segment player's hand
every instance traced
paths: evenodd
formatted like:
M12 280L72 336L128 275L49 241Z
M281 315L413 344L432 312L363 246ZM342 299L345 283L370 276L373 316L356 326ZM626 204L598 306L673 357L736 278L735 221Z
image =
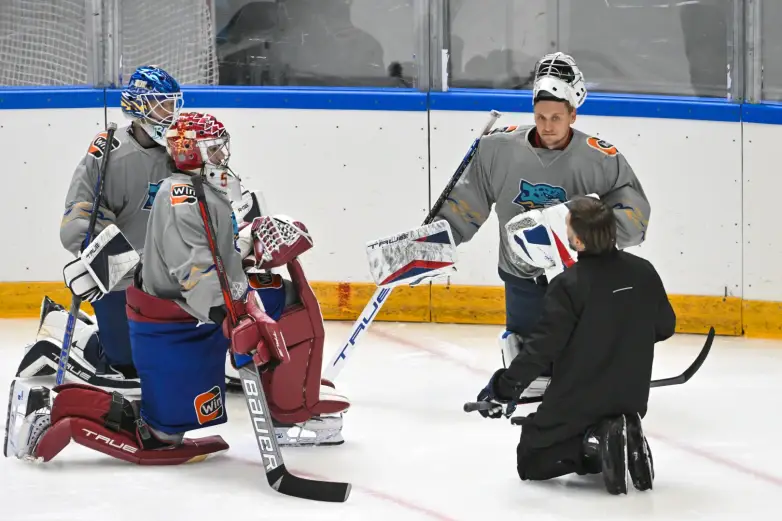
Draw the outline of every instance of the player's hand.
M285 340L280 329L279 324L266 314L256 291L250 291L240 316L239 323L230 331L231 349L238 354L251 355L256 366L262 366L273 361L283 363L289 362L290 357Z
M505 371L504 367L495 372L484 389L481 390L477 397L477 401L486 401L497 405L489 410L482 410L478 412L485 418L490 418L494 419L501 418L503 415L504 404L508 404L511 400L501 397L497 395L497 381Z
M98 286L98 284L89 272L81 258L78 258L66 264L63 270L63 275L65 284L71 291L73 295L79 298L83 301L93 303L105 296Z

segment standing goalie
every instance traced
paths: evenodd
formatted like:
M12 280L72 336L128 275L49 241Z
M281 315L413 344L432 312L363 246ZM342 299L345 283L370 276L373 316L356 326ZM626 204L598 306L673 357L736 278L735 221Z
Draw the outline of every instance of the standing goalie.
M456 245L469 241L488 218L493 204L499 220L500 242L498 272L505 285L506 329L499 337L505 363L509 364L538 321L548 281L543 269L525 263L512 252L505 229L507 222L520 213L564 203L575 196L597 194L614 212L617 225L617 246L622 249L640 244L645 238L651 209L642 187L625 157L612 144L574 129L577 108L581 106L587 95L583 76L572 57L560 52L544 56L536 65L533 95L535 126L499 128L480 140L476 155L436 218L449 222ZM538 393L548 384L552 372L549 368L530 389L530 394Z

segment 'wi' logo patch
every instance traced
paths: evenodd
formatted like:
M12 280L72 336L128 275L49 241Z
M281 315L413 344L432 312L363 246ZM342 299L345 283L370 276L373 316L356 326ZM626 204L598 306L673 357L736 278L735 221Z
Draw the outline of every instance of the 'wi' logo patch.
M194 187L188 184L174 184L171 188L170 197L172 206L180 204L195 204L197 201Z
M194 403L196 413L199 424L202 425L220 418L223 416L224 412L223 400L219 386L215 386L207 392L200 394L195 398Z

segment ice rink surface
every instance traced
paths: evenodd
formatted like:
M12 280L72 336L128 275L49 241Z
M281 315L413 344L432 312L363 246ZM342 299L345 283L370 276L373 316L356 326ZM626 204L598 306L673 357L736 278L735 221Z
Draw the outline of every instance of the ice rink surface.
M654 456L656 475L653 491L613 497L606 493L599 476L572 476L541 483L520 482L515 469L515 449L520 431L506 420L490 420L462 412L462 403L474 399L493 371L501 365L496 326L374 323L335 384L353 401L345 418L343 446L283 449L287 467L295 473L354 483L350 499L344 504L317 503L280 495L268 487L243 400L238 394L227 398L228 424L191 434L191 438L220 433L232 447L227 453L201 463L172 467L138 467L71 444L53 462L37 465L0 457L0 517L3 521L120 520L136 521L297 520L532 520L696 520L779 519L782 489L782 423L782 342L717 337L708 360L691 381L681 386L653 389L644 425ZM7 390L26 344L34 338L37 320L0 320L0 387L4 422ZM657 348L654 378L677 376L695 359L706 337L679 334ZM325 359L329 359L350 329L350 323L327 322ZM521 415L534 410L534 405L519 408Z

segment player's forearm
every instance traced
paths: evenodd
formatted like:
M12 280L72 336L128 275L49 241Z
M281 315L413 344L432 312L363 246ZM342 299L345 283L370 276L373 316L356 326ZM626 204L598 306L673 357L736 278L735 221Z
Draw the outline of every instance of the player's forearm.
M623 249L641 244L645 239L648 222L648 212L645 213L641 208L622 207L614 210L617 223L617 247Z
M78 202L68 206L62 218L60 232L60 237L63 247L75 255L78 255L82 248L86 236L92 209L92 202ZM94 235L98 234L106 227L110 224L115 223L115 219L114 214L103 207L99 207L99 211L95 226Z
M470 193L464 194L464 197L460 197L461 194L452 193L450 197L447 199L437 217L449 221L456 245L467 242L472 238L489 216L490 209L486 203L479 198Z

